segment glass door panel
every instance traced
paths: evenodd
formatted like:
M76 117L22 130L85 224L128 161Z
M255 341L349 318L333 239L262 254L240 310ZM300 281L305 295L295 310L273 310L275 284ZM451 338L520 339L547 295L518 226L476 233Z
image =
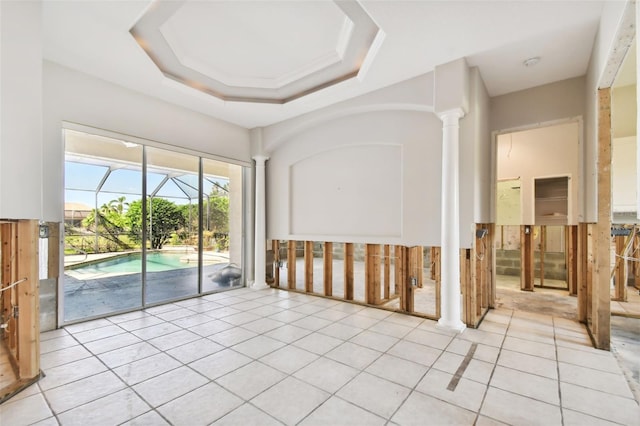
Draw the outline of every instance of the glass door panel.
M65 222L64 321L69 322L142 307L142 296L141 229L131 226L142 219L131 206L142 199L142 146L104 137L66 130L65 135Z
M203 172L202 177L203 206L202 213L203 218L202 222L203 232L202 250L203 292L210 292L243 286L242 266L243 240L243 196L242 167L210 159L202 159Z
M146 147L147 170L146 229L146 274L145 303L152 304L198 294L199 282L199 190L196 179L199 175L199 157L151 147ZM195 180L195 185L186 183Z

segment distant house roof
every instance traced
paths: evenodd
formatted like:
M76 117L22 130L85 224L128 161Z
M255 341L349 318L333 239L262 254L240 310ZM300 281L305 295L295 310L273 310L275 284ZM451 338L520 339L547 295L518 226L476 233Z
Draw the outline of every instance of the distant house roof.
M93 208L82 203L75 203L71 202L69 203L65 203L65 215L64 213L65 220L70 219L68 220L77 219L84 219Z

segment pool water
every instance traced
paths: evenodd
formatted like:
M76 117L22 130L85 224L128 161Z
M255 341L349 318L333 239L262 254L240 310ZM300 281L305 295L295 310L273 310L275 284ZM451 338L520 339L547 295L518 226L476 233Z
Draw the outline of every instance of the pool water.
M73 268L66 271L69 275L82 277L93 276L118 275L134 273L140 273L142 269L142 253L136 253L128 255L112 258L78 267ZM197 267L198 263L192 256L188 257L183 253L172 253L152 252L147 254L147 272L158 272Z

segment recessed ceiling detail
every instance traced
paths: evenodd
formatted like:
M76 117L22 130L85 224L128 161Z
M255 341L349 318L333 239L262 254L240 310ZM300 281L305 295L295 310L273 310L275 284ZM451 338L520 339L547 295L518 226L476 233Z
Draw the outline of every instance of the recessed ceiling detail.
M375 23L356 1L265 2L225 1L208 2L190 1L155 1L130 31L134 38L165 76L226 101L251 102L283 104L358 75L365 60L369 63L379 44L374 42L381 31Z

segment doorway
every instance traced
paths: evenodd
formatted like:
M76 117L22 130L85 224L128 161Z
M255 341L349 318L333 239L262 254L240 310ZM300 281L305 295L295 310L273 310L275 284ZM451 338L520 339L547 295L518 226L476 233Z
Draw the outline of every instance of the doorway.
M496 137L496 181L495 185L496 231L495 239L496 267L496 306L504 306L512 309L544 313L573 319L577 318L577 303L576 294L574 257L571 252L575 250L574 237L576 233L579 178L579 156L578 145L581 126L580 120L568 120L543 126L499 133Z

